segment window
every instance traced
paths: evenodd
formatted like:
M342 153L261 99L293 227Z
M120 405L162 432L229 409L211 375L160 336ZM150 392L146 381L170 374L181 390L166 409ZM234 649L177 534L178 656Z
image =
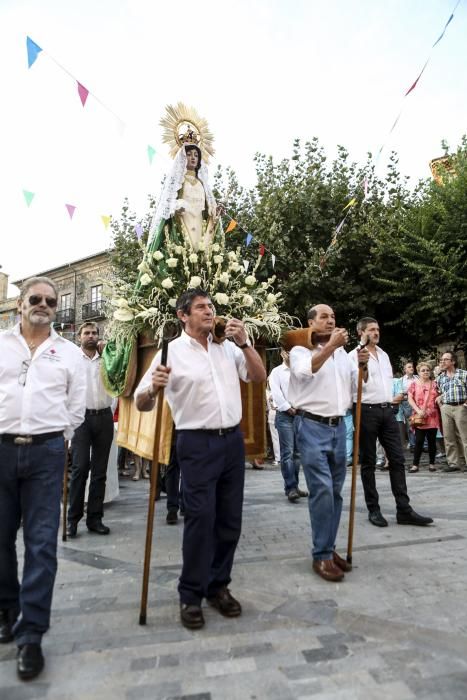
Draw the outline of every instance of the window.
M91 287L91 302L92 304L96 304L101 301L102 301L102 285L98 285Z
M71 308L71 293L66 293L68 294L62 294L61 296L60 309L63 310L67 310Z

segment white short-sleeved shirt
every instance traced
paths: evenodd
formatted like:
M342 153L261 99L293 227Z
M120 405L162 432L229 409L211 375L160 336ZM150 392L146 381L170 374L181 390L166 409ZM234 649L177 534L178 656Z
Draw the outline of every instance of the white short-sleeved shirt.
M368 380L362 384L362 403L370 404L387 403L391 403L393 398L393 370L387 353L377 346L376 347L377 359L370 353L368 365ZM358 366L357 350L355 349L348 354L355 366ZM356 401L356 388L354 391L354 401Z
M213 429L233 427L240 423L242 415L241 395L239 378L249 382L244 354L234 343L227 340L220 344L214 343L209 335L207 350L198 342L183 331L180 337L169 343L167 365L171 370L165 393L177 429ZM156 366L160 364L161 352L159 351L141 380L135 393L135 398L148 389L152 382L152 374Z

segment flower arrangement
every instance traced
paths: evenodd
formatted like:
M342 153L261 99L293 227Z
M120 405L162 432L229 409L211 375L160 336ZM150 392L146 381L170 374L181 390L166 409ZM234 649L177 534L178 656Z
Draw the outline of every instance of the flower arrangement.
M106 332L107 336L118 343L127 341L142 332L152 331L156 339L161 340L167 325L173 325L176 300L185 289L200 287L208 292L215 306L217 316L242 318L249 335L253 338L263 337L273 342L278 342L284 329L293 325L293 318L280 311L281 292L274 292L275 275L262 282L257 280L256 273L262 261L262 255L258 257L253 269L249 270L247 264L242 262L240 246L234 251L226 251L224 234L219 241L206 244L201 241L197 253L190 247L172 241L166 227L164 247L154 252L145 251L141 262L138 266L139 278L137 285L133 286L121 279L114 279L106 284L111 288L106 290L109 300L108 316L111 320Z

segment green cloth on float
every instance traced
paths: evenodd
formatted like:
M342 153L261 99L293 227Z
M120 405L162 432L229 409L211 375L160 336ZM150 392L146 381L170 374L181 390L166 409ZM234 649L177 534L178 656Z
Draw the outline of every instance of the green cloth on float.
M128 373L130 366L130 358L136 343L136 338L134 338L127 341L128 342L118 344L113 340L108 341L104 348L102 353L101 372L104 385L108 393L114 396L119 396L124 392L126 385Z

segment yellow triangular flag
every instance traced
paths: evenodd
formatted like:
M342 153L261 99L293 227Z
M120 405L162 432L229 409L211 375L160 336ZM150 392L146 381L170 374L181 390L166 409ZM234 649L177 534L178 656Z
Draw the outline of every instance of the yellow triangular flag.
M105 228L107 229L109 225L111 220L111 216L106 215L102 215L101 218Z
M227 227L225 231L225 233L228 233L232 231L236 228L237 224L237 221L233 219L231 219L231 220Z
M355 199L357 198L352 198L344 208L343 211L347 210L346 209L355 205L357 200Z

